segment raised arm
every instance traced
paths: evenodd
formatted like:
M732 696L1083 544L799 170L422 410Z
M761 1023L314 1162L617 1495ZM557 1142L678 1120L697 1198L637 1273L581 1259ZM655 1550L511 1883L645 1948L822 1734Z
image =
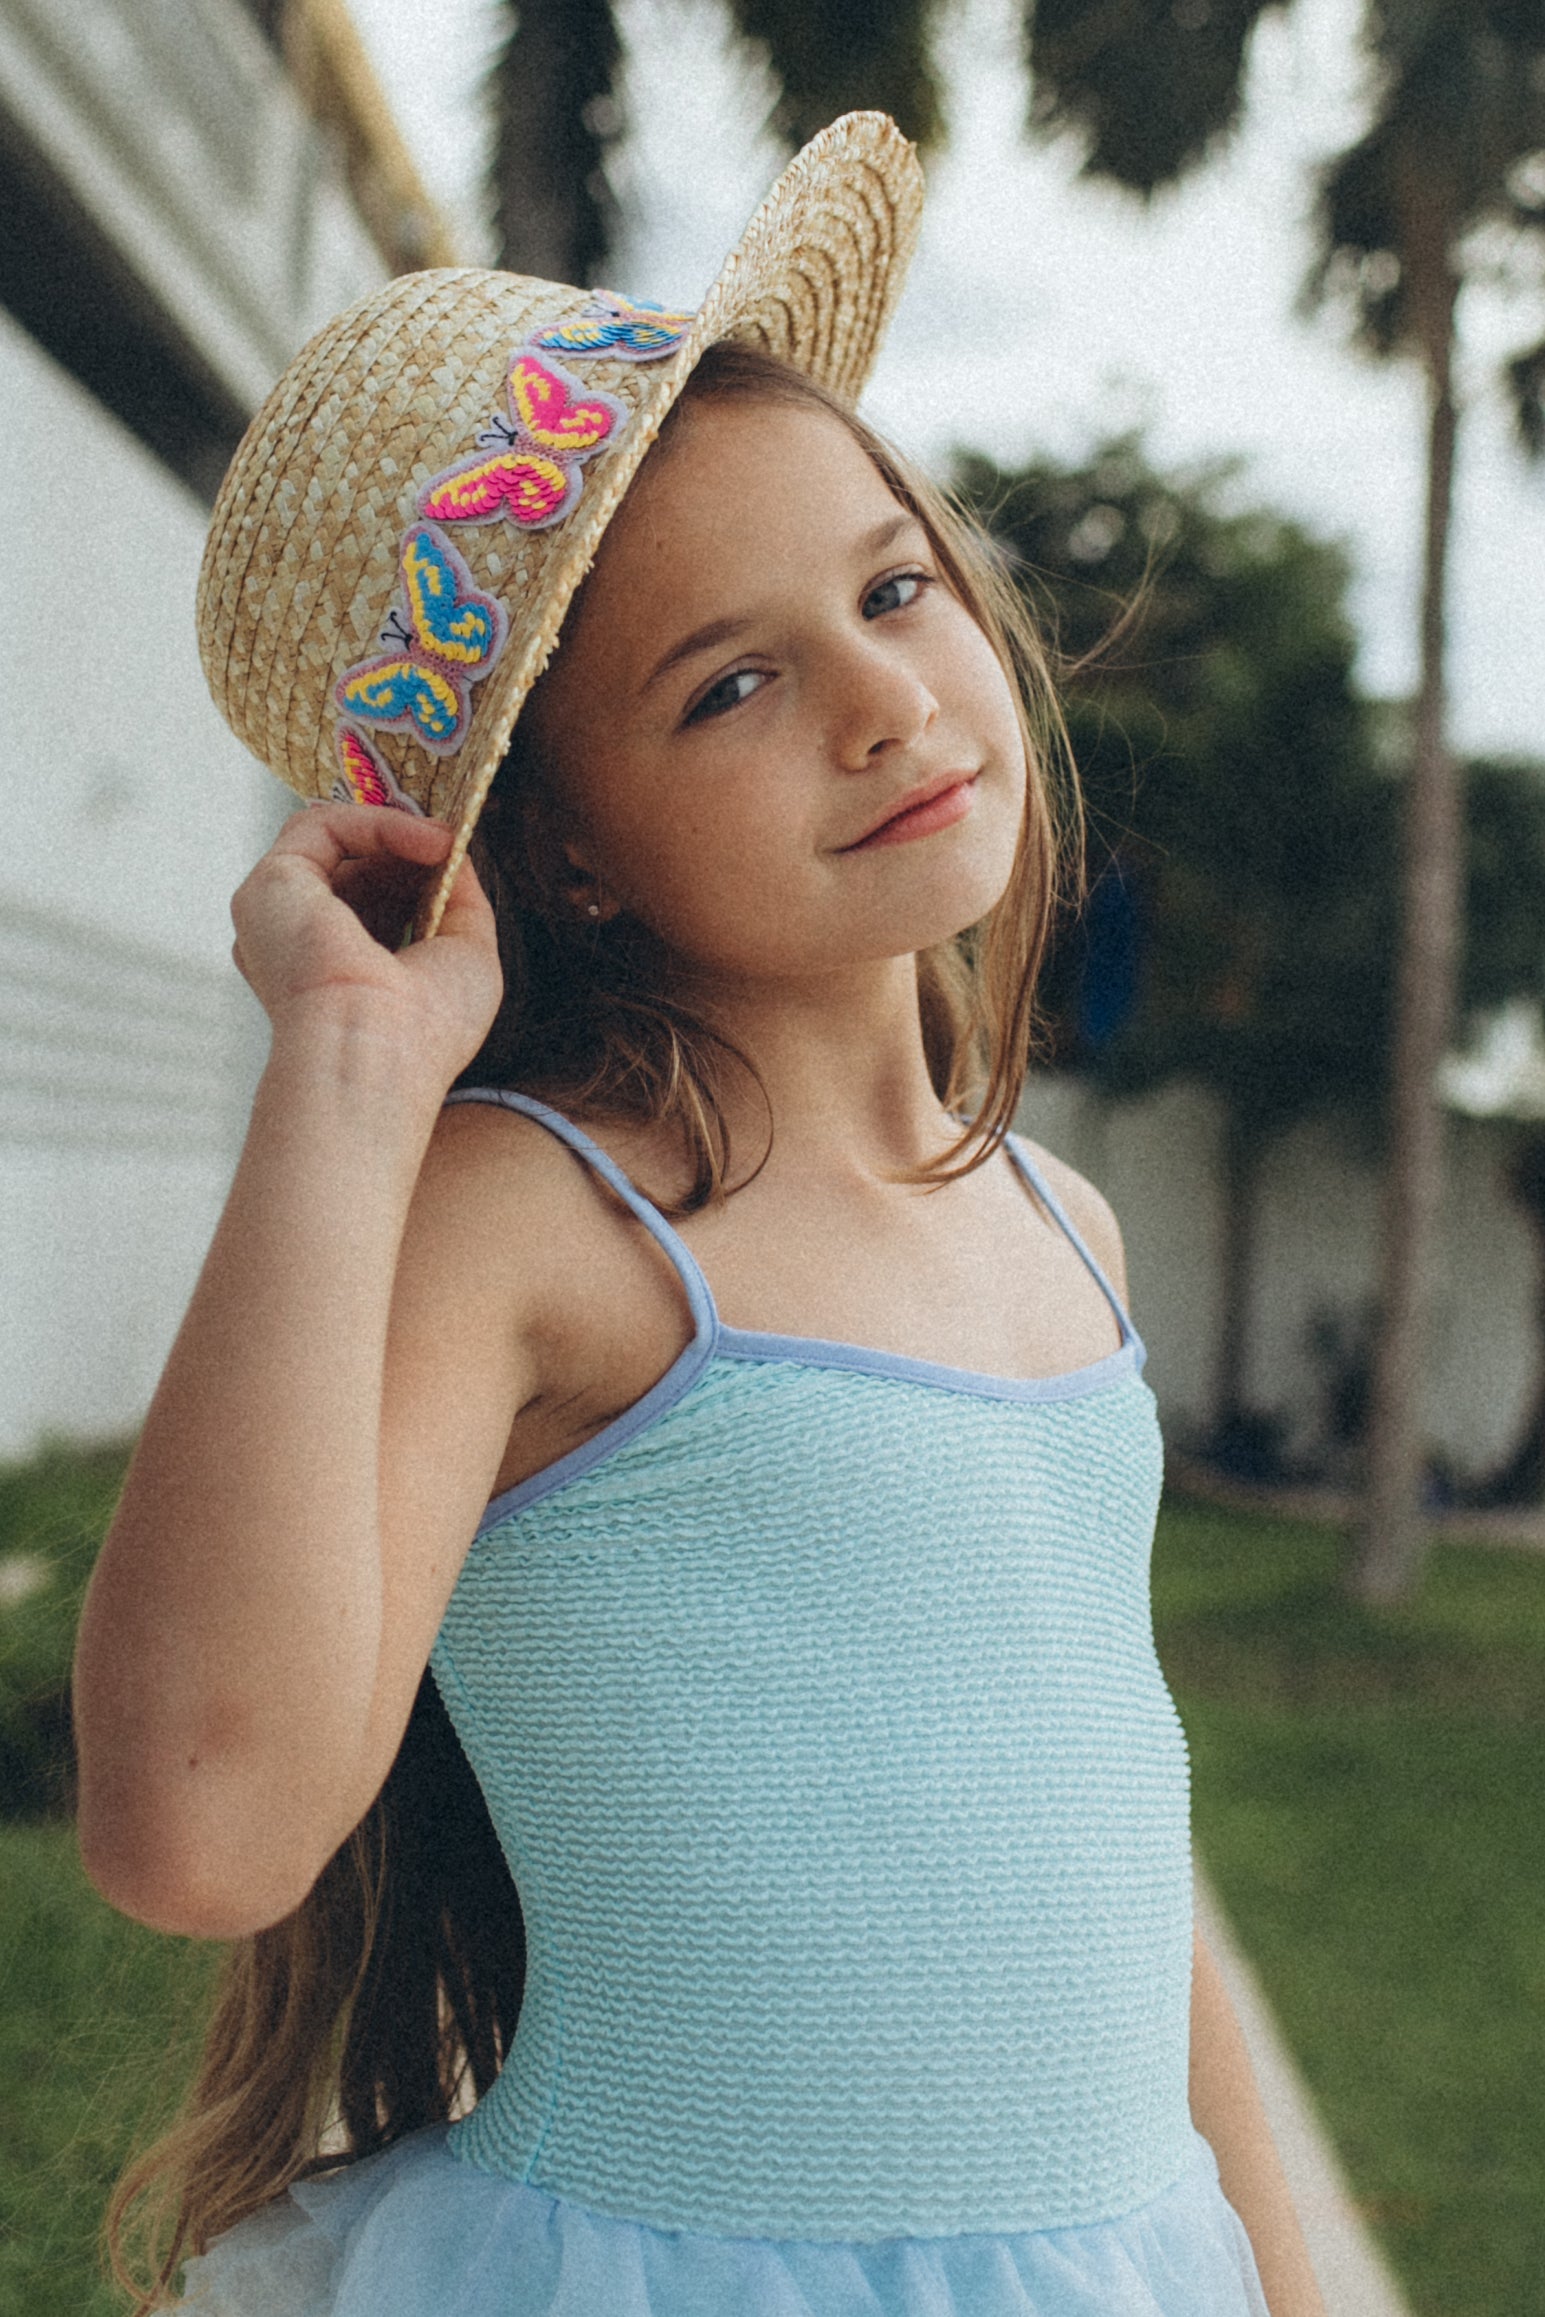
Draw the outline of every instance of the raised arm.
M416 1679L401 1647L388 1651L388 1611L409 1627L420 1664L523 1388L516 1348L485 1325L479 1385L440 1409L415 1444L411 1411L394 1412L392 1439L382 1439L389 1321L404 1227L445 1089L478 1047L499 997L492 915L469 869L460 877L440 936L402 952L375 940L363 921L384 904L400 923L405 888L448 850L449 831L396 812L327 807L295 816L236 897L237 961L271 1016L273 1043L229 1200L147 1421L87 1598L74 1670L81 1841L88 1872L114 1904L162 1928L217 1937L247 1932L290 1911L369 1802L391 1758Z

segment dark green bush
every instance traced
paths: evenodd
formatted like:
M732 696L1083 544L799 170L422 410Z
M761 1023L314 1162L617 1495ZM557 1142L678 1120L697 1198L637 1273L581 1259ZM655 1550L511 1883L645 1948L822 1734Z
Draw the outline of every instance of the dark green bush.
M122 1483L128 1452L122 1442L91 1448L51 1446L27 1462L0 1467L0 1820L33 1821L66 1814L71 1807L73 1778L68 1683L73 1638L87 1579Z

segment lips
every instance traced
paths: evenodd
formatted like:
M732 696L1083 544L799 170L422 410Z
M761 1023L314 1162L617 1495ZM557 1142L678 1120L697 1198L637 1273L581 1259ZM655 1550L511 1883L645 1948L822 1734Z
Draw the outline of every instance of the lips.
M956 772L923 784L892 804L860 837L837 850L846 853L889 842L900 842L914 836L921 837L952 824L970 809L976 774Z

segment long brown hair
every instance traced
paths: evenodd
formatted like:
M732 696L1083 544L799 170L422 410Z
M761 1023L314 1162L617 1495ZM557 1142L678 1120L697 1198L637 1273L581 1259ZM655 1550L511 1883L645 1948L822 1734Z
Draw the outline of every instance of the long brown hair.
M516 2028L525 1970L520 1904L469 1767L427 1673L396 1762L372 1809L291 1917L230 1949L216 1994L201 2065L181 2116L122 2176L109 2209L106 2234L114 2272L144 2312L167 2303L180 2262L300 2177L378 2151L416 2127L451 2116L492 2082ZM475 838L475 858L498 919L506 998L467 1082L541 1090L570 1110L664 1124L676 1132L689 1161L685 1210L725 1193L731 1162L723 1099L726 1070L751 1066L701 1017L668 993L664 962L641 927L621 918L598 932L574 911L553 829L551 772L541 759L529 702ZM930 538L944 580L986 633L1015 686L1029 774L1023 823L1009 885L984 922L919 957L919 1001L928 1066L939 1097L970 1123L920 1180L947 1181L990 1158L1010 1124L1032 1046L1036 982L1055 914L1081 859L1078 799L1044 651L1023 601L984 531L834 397L796 371L756 350L726 344L707 353L676 408L707 399L772 399L818 408L841 420Z

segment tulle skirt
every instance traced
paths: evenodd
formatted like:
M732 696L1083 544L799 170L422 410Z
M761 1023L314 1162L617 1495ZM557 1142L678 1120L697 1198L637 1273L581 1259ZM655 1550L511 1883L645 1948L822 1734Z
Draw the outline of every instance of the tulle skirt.
M1269 2317L1245 2230L1221 2191L1211 2150L1198 2134L1189 2167L1175 2184L1131 2213L1092 2225L1016 2233L894 2238L867 2243L719 2237L604 2216L537 2188L474 2168L452 2155L438 2126L335 2174L306 2181L233 2229L187 2266L184 2304L195 2317Z

